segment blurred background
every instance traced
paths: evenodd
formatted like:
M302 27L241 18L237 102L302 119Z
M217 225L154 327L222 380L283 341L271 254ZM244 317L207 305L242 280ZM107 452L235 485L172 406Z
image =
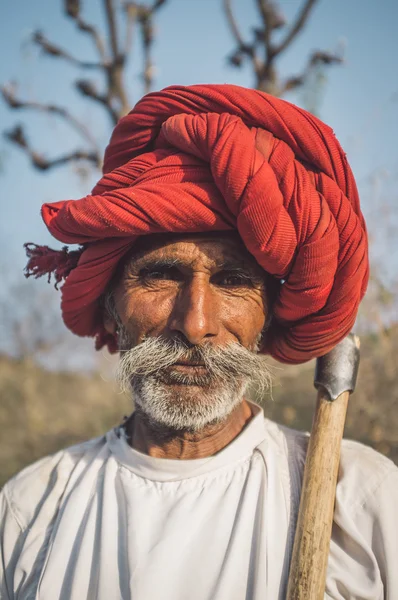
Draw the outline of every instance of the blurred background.
M103 152L115 124L146 92L174 84L230 83L257 88L287 99L311 111L331 125L346 152L356 177L370 236L372 274L369 289L358 318L356 332L361 335L362 356L357 393L351 398L345 436L365 442L398 462L398 185L398 37L396 33L398 6L395 0L203 0L143 0L137 3L120 0L16 0L0 3L0 131L0 177L1 195L0 252L0 485L25 465L60 448L103 433L132 411L131 401L119 393L113 379L115 360L104 352L95 353L92 340L77 339L64 328L59 312L60 293L45 281L26 280L22 274L26 261L23 243L32 242L58 247L40 220L41 203L80 197L88 193L99 177ZM309 430L314 406L313 363L297 367L276 365L273 395L262 400L267 416L296 428Z

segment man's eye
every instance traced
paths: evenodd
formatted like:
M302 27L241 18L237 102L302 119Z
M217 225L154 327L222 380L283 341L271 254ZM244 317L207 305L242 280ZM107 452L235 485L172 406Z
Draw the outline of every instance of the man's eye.
M242 274L223 274L225 275L220 275L217 279L216 283L219 285L229 287L252 287L252 282L250 278Z
M167 278L167 274L163 271L147 271L144 276L147 278L152 279L163 279Z

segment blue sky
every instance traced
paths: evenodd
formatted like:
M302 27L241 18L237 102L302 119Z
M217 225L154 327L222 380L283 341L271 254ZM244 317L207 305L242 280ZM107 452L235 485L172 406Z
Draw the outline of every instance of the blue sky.
M371 235L376 241L373 252L378 255L387 271L396 265L397 254L377 217L382 207L386 214L386 227L393 228L393 240L397 224L398 124L398 38L397 34L398 4L395 0L320 0L306 28L278 64L283 75L292 75L301 71L310 50L319 48L333 50L340 43L345 43L346 63L329 69L320 114L321 118L332 126L347 153L358 183ZM54 42L70 49L76 56L95 59L90 39L75 30L73 23L62 15L62 0L15 0L0 3L0 56L0 82L15 80L20 82L21 95L37 100L65 105L91 127L104 147L110 135L109 123L101 110L75 93L72 84L76 71L73 67L40 55L28 42L31 31L39 28ZM156 41L152 55L157 67L154 89L158 89L175 83L228 82L246 86L252 86L253 77L249 66L237 71L226 64L226 56L234 46L222 9L222 0L168 0L156 18ZM31 169L25 154L0 139L1 167L0 175L2 218L0 224L1 267L18 273L26 262L22 246L25 241L52 242L38 214L43 202L79 197L88 192L95 179L82 182L70 166L43 174ZM24 123L30 139L38 149L53 156L75 148L79 138L58 120L44 115L11 111L0 100L0 124L2 130L18 122ZM133 104L142 96L140 48L136 46L127 73L128 85ZM247 33L258 21L254 0L234 0L235 11L243 33ZM86 19L102 23L102 0L83 2ZM301 0L282 0L280 4L286 16L291 18L301 4ZM303 97L298 93L285 98L302 105Z

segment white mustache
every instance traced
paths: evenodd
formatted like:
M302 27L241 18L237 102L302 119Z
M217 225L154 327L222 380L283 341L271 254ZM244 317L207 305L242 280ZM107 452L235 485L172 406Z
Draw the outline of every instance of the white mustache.
M134 379L155 376L179 362L198 363L203 364L208 373L210 380L226 381L232 378L246 380L256 385L258 393L263 393L270 388L272 381L270 371L264 356L251 351L236 342L223 347L207 343L200 346L190 347L180 339L167 339L161 336L148 338L140 344L122 352L117 372L117 378L123 390L128 391Z

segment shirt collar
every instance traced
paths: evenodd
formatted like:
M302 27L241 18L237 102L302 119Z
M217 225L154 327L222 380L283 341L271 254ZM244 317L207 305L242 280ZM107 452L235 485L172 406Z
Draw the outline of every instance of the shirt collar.
M229 444L215 455L201 459L182 460L158 458L139 452L129 445L122 426L113 429L107 435L107 440L112 453L119 462L140 477L157 481L176 481L198 476L216 469L231 465L241 461L250 456L254 450L267 437L264 415L261 407L250 402L254 416L238 436Z

